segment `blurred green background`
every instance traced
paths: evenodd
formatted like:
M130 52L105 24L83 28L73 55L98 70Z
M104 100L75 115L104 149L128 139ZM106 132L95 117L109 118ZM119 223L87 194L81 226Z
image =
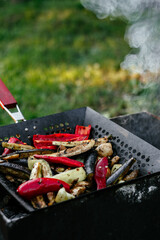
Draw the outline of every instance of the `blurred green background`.
M139 95L139 85L141 84L138 77L131 76L119 67L124 58L130 51L129 47L124 38L127 23L120 19L112 20L108 19L102 20L97 19L93 13L88 11L81 5L80 0L65 0L61 1L51 0L29 0L25 1L19 0L0 0L0 77L15 97L26 119L30 119L80 107L89 106L108 117L131 113L135 111L131 97ZM4 110L0 109L0 125L8 124L13 122Z

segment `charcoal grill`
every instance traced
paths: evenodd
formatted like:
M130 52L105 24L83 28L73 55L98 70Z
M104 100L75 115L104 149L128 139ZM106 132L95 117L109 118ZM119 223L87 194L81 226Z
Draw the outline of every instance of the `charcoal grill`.
M111 119L113 121L119 125L126 129L130 132L141 138L154 146L159 149L160 149L160 117L148 112L138 112L140 113L131 114L115 117Z
M69 111L6 126L0 127L0 133L1 141L9 139L12 135L18 137L29 144L32 144L32 138L33 134L50 134L56 132L64 132L73 133L76 125L92 125L91 137L96 138L111 134L114 151L121 157L121 162L135 156L137 162L133 168L140 168L140 178L131 181L80 196L75 199L57 204L44 209L41 209L30 212L24 208L14 199L9 195L5 188L1 186L0 207L1 205L0 218L1 229L6 240L9 240L14 238L19 239L49 239L74 239L78 240L85 239L129 239L148 239L155 234L159 234L159 224L160 216L157 210L159 205L160 177L160 153L158 149L98 113L88 107ZM150 230L150 224L155 222L154 226Z

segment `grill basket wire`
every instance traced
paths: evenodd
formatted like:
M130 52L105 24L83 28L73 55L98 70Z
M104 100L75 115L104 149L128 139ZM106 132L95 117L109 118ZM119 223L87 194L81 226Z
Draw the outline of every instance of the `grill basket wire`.
M91 124L92 128L91 137L97 138L103 136L112 134L112 141L115 153L121 157L121 163L132 157L136 157L137 161L133 168L140 168L140 176L145 176L148 180L152 175L146 176L151 173L155 173L160 171L160 161L159 150L129 132L101 115L90 108L87 107L69 111L44 117L27 121L12 125L0 127L1 137L0 141L7 140L13 135L30 144L32 143L32 138L33 134L50 134L56 132L66 132L73 133L77 124L82 125L86 125ZM18 221L20 225L23 224L23 219L25 219L25 216L30 217L35 213L28 214L24 209L23 214L18 214L18 209L22 208L17 204L17 210L12 211L9 212L8 210L1 212L2 223L4 224L7 229L7 233L13 230L16 222ZM95 204L100 204L98 196L102 194L102 200L105 195L106 190L101 191L96 191L88 195L88 194L80 197L69 202L66 204L71 204L71 207L80 207L80 205L85 205L90 203L89 199L92 199ZM62 203L50 207L46 209L41 209L35 212L39 212L40 216L45 212L46 216L50 216L49 212L50 212L52 208L59 209L63 208L66 203ZM118 186L110 188L111 189L107 191L114 191ZM13 223L11 228L7 223L11 221ZM8 213L7 219L8 220L4 219ZM122 186L129 184L130 183L126 183Z

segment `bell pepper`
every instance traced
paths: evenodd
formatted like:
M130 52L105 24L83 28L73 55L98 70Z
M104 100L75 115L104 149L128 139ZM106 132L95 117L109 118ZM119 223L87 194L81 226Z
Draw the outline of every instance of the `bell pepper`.
M68 184L61 180L52 178L38 178L30 180L29 180L21 184L17 189L18 194L24 198L28 200L29 200L37 196L45 194L49 192L57 192L60 188L64 187L68 193L69 191L70 193L70 188L69 184Z
M11 137L8 142L9 143L15 143L24 144L22 145L26 144L24 143L17 138L13 137ZM4 149L4 150L2 154L2 155L6 155L13 152L11 149L5 148Z
M91 129L91 125L85 126L76 125L75 132L75 134L79 134L80 135L88 137L85 139L88 139L90 134Z
M108 169L108 158L106 157L104 157L100 159L97 163L95 169L95 173L94 178L96 182L97 186L97 190L102 189L106 187L106 177Z
M85 136L77 134L61 133L54 133L56 134L44 135L33 135L33 143L36 148L39 149L45 148L50 149L57 149L57 146L53 146L52 143L54 141L60 141L64 142L73 141L81 141L87 139L87 136Z
M37 154L33 156L38 159L43 159L50 163L62 164L70 167L84 167L84 164L82 162L75 160L65 157L55 157L43 155L37 155Z

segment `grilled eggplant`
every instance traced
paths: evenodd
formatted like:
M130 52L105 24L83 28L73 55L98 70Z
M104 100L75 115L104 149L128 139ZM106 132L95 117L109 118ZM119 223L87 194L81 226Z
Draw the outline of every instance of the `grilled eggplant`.
M7 160L18 159L29 158L27 157L32 156L36 154L49 154L54 152L53 150L47 149L30 149L32 150L16 151L16 152L5 155L1 155L0 158L4 160Z
M18 164L6 162L1 162L0 165L0 172L4 173L4 174L13 176L17 178L24 179L28 180L30 175L30 173L29 169L26 168Z
M124 163L121 167L108 178L106 182L107 185L114 184L120 180L124 179L123 178L127 173L131 167L136 161L134 158L132 158L130 159Z
M94 174L95 165L97 158L98 154L96 150L92 150L85 161L85 168L87 176L87 180L91 183L92 183Z

